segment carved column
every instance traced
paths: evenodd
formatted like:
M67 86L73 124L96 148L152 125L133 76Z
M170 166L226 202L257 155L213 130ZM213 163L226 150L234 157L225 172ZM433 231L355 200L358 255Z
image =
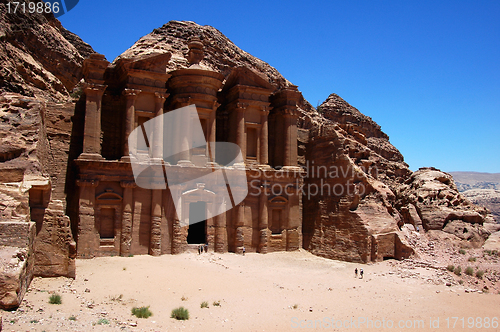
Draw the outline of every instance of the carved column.
M129 154L129 147L128 138L130 134L135 128L135 102L138 96L141 92L141 90L135 89L124 89L123 94L126 98L126 112L124 134L124 145L123 156L128 158Z
M107 86L105 85L85 83L84 90L86 97L85 122L84 132L83 151L81 157L97 159L102 159L101 152L101 144L100 140L101 136L101 107L102 97Z
M162 159L163 155L163 121L154 121L154 135L152 145L152 150L153 158L158 159ZM163 93L155 92L155 114L157 118L163 114L163 109L165 100L169 95Z
M240 204L235 207L236 211L235 230L235 249L236 253L241 253L243 252L244 240L244 210L245 206L243 201Z
M170 188L174 213L173 212L172 231L172 248L171 250L172 254L178 254L182 253L182 235L180 221L180 217L181 211L177 211L175 208L176 204L173 200L180 199L181 188ZM181 206L178 203L177 206Z
M261 112L261 117L260 140L260 164L265 165L269 164L268 163L268 116L269 112L268 108L263 108Z
M285 134L284 159L284 166L297 166L297 129L296 125L297 119L297 110L286 108L288 109L284 109L283 115L284 115Z
M95 188L98 186L99 180L77 180L77 184L79 187L80 192L79 199L79 209L78 232L78 239L77 254L79 258L93 258L100 245L99 235L95 227Z
M215 153L216 131L216 111L218 107L220 104L216 102L214 102L213 109L210 115L208 126L208 131L207 144L208 142L207 150L210 162L215 162Z
M152 189L152 200L151 221L150 246L149 251L150 255L157 256L161 255L161 225L162 217L161 219L162 195L162 189Z
M122 225L120 245L120 256L129 256L131 253L132 233L133 215L133 189L137 185L133 182L122 181L120 184L124 188L122 206Z
M268 231L268 196L269 192L268 189L268 185L264 182L261 186L261 193L259 199L259 227L260 231L259 238L260 236L259 243L258 252L263 253L268 253L268 241L267 237Z
M226 212L223 212L215 216L215 223L216 227L215 232L215 238L214 251L219 253L223 253L225 248L225 236L224 236L226 229Z
M246 161L246 152L245 127L245 112L247 105L243 103L237 103L236 114L236 122L237 126L236 139L236 144L240 147L244 161Z

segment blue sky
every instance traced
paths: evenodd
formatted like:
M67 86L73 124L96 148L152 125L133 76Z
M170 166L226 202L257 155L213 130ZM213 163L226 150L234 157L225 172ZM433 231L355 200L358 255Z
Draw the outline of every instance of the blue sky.
M187 20L217 28L242 49L267 62L293 83L314 106L326 99L330 93L336 93L377 122L390 137L390 141L401 151L412 170L429 165L448 171L500 172L500 1L391 1L387 0L355 1L254 1L250 2L230 1L169 1L145 0L141 1L81 0L75 8L59 18L64 27L77 34L98 52L104 54L111 61L143 36L171 20Z

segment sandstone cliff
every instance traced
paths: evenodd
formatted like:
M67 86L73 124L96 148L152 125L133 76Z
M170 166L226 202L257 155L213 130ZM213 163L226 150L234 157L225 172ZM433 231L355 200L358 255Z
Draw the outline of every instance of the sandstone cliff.
M67 98L75 85L81 77L81 68L83 61L89 54L94 52L90 46L82 41L79 37L63 28L60 22L50 14L25 13L18 11L14 14L7 11L6 5L3 0L0 7L0 90L19 93L25 96L38 97L47 100L59 100Z

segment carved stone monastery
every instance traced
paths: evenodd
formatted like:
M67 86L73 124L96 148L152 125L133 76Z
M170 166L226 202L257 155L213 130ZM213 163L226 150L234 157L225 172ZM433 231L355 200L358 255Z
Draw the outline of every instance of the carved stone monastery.
M92 54L84 63L84 96L77 105L77 112L84 110L85 117L80 129L82 151L77 159L78 212L77 239L77 257L84 258L107 255L160 254L180 253L188 249L190 244L208 243L211 250L224 252L296 250L302 246L302 216L300 205L301 198L297 190L301 172L297 164L297 103L302 96L295 85L275 92L276 88L257 74L246 68L234 68L228 78L199 64L204 56L203 44L196 37L189 42L188 68L166 72L166 66L171 57L169 53L134 59L121 59L111 66L102 55ZM214 184L210 182L176 188L175 194L169 189L145 189L136 185L132 170L127 138L133 130L147 121L164 113L195 104L207 143L228 142L237 144L241 150L248 181L252 180L249 193L243 201L225 212L197 223L189 223L189 212L207 209L214 199ZM212 172L211 164L202 162L208 153L208 148L188 151L174 162L163 165L187 178L195 171ZM162 158L162 148L154 145L142 147L153 158ZM179 197L182 210L176 211L172 197ZM272 195L270 188L282 187L278 195Z

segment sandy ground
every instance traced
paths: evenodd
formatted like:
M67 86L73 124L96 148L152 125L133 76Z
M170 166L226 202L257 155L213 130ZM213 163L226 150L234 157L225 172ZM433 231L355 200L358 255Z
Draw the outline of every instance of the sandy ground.
M340 331L355 330L360 331L379 330L410 331L460 331L472 326L477 329L482 322L482 330L499 331L500 327L493 328L500 318L500 295L496 293L465 293L465 287L457 284L449 287L431 282L436 278L436 270L422 267L412 269L411 274L418 277L401 277L396 268L399 263L389 261L368 265L341 262L320 258L302 250L295 252L285 252L266 254L249 253L245 255L208 253L200 255L193 253L159 256L111 257L77 261L77 276L75 280L64 278L35 278L20 308L16 311L3 313L4 331L268 331L325 330ZM131 308L149 305L154 316L147 319L139 319L131 315ZM190 320L180 321L170 318L171 310L180 306L187 308L190 314ZM62 296L62 305L48 304L49 295L55 292ZM354 268L364 268L364 279L354 277ZM208 301L209 308L199 307L203 301ZM213 306L215 301L220 301L220 306Z

